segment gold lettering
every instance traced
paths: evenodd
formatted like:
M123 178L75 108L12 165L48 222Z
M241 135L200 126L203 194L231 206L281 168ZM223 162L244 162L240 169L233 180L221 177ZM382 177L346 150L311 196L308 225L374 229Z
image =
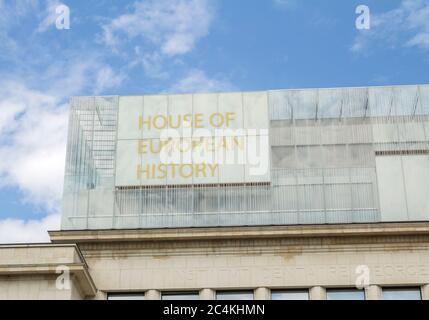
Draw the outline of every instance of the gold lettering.
M215 149L215 139L211 137L209 137L205 139L205 151L209 152L213 152Z
M196 177L200 177L200 172L202 175L202 177L206 177L206 165L204 164L197 164L196 167Z
M165 129L167 125L167 118L163 115L158 115L154 117L153 124L156 129ZM161 124L158 124L158 120L161 119Z
M227 112L225 117L226 119L226 127L229 127L230 126L230 122L234 121L235 119L235 113L231 112Z
M183 124L185 128L192 128L193 123L192 122L192 115L190 114L185 114L183 117Z
M211 115L209 120L211 125L216 128L219 128L223 126L224 122L224 118L222 114L218 112Z
M157 140L153 139L151 139L149 145L149 149L152 154L159 154L162 148L166 142L164 141Z
M201 137L198 139L193 140L193 149L201 148L202 147L204 142L204 138L202 137Z
M228 150L228 148L227 137L222 137L220 141L219 148L222 148Z
M220 165L206 164L162 164L147 164L142 166L137 164L137 179L142 180L143 179L149 180L156 179L160 180L169 177L172 179L180 178L188 179L194 177L198 178L215 177L217 171Z
M182 153L188 152L192 150L193 146L191 138L184 138L180 140L182 141L180 142L179 143L179 149L178 151Z
M173 122L173 116L171 115L169 115L169 128L172 129L176 129L180 128L181 124L181 115L178 115L177 118L177 122L175 125Z
M216 170L217 170L219 165L217 163L216 165L208 164L209 170L210 168L211 176L213 177L215 176Z
M163 174L160 176L158 176L158 179L165 179L167 176L167 169L166 165L162 164L159 165L159 171Z
M147 153L146 146L147 148L146 140L139 140L138 143L138 154L145 154Z
M187 114L170 115L166 116L166 115L159 114L153 117L149 116L146 118L142 116L138 116L139 128L142 131L145 127L150 130L150 129L155 128L159 130L167 128L178 129L182 127L191 128L204 128L203 122L204 118L204 114L200 113L192 114L187 113ZM229 127L231 126L232 122L236 121L236 112L227 112L224 114L217 112L209 115L209 122L212 127L219 128L224 126Z
M203 114L199 113L197 114L195 114L195 122L194 127L197 128L203 128L202 121L203 121L202 117L203 119Z
M143 169L140 164L139 166L138 164L137 169L137 179L142 179L142 175L144 174L146 175L146 179L149 179L150 178L149 175L150 166L148 165L146 165L146 169Z
M240 150L244 150L244 141L245 141L244 137L233 137L233 139L236 147L237 145Z
M184 164L186 165L181 165L179 168L179 173L181 177L187 179L193 176L194 170L193 165L189 164ZM185 174L185 168L189 168L190 169L188 174Z
M139 116L139 129L142 130L144 125L146 124L149 130L151 129L151 119L150 115L146 121L145 119L144 121L143 116Z
M172 178L176 178L176 169L178 165L176 164L171 164L170 166L172 174L172 176L171 174Z
M152 172L151 179L153 179L154 178L156 174L156 170L157 168L155 164L152 164Z

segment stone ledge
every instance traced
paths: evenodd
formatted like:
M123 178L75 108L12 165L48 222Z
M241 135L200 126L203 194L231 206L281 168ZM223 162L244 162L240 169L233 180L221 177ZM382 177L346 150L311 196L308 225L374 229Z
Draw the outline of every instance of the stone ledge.
M46 275L58 275L57 271L57 267L62 264L39 265L35 264L36 265L6 265L0 266L0 277L7 276L23 276ZM69 269L72 280L76 279L80 289L85 296L91 297L96 296L97 290L93 281L89 273L85 264L81 263L82 264L75 264L63 265Z
M73 281L77 282L79 288L85 296L94 296L97 291L96 287L89 273L87 264L78 246L74 244L70 245L46 244L18 244L16 245L0 245L0 261L0 277L4 277L11 276L15 277L39 275L58 275L57 269L60 265L68 268ZM61 254L61 259L57 262L56 256L52 255L53 249L64 249L56 254ZM25 260L20 256L23 254L25 255Z
M49 231L52 243L83 243L98 242L163 241L209 240L252 239L288 238L329 237L343 237L388 236L419 235L429 235L429 222L405 222L403 223L378 223L356 224L320 225L278 226L257 226L229 227L193 228L153 229L104 230Z

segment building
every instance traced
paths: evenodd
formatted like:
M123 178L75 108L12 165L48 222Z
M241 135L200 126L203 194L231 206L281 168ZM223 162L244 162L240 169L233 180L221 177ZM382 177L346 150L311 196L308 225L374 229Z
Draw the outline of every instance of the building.
M429 299L429 85L386 87L286 90L262 92L111 97L74 97L71 102L61 231L50 231L52 244L0 245L0 299L18 298L43 299L175 299Z

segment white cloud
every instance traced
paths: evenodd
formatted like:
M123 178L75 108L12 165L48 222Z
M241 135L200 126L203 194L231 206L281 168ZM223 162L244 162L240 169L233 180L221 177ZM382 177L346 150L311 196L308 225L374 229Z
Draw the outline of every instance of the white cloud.
M161 53L169 56L182 55L192 51L197 41L208 34L214 15L213 9L208 0L151 0L147 1L139 1L134 3L132 13L122 15L114 19L107 25L103 26L103 39L104 43L112 47L118 46L121 42L120 38L123 33L128 39L135 39L147 41L156 46Z
M0 243L35 242L45 242L50 241L46 230L58 230L60 226L60 205L61 201L64 171L68 113L68 106L62 103L63 97L31 89L20 83L13 81L1 81L0 87L0 187L9 186L16 187L23 192L24 198L18 200L36 205L49 214L39 219L24 220L8 218L0 221Z
M37 8L39 4L39 0L22 0L16 1L0 0L0 9L2 13L0 16L0 22L5 23L16 24L16 18L23 16L33 11Z
M68 109L66 105L61 104L60 98L34 90L29 89L21 84L13 82L2 82L0 86L0 110L5 110L4 117L0 117L0 169L1 185L16 186L24 193L26 201L46 209L50 212L58 210L61 197L64 171L66 138L67 132Z
M169 73L165 70L164 65L166 58L161 54L157 52L153 52L145 53L139 46L135 46L134 51L136 56L130 64L131 68L138 66L142 66L146 76L153 79L160 80L164 80L169 77Z
M373 47L382 45L391 48L395 48L399 46L405 46L418 47L425 50L429 50L429 0L403 0L399 7L383 13L377 14L371 13L371 29L359 31L351 48L351 52L367 54Z
M182 67L184 63L180 58L194 50L198 41L208 35L215 16L215 11L212 0L148 0L134 2L130 8L129 12L118 16L102 26L102 33L99 37L102 43L110 47L112 51L128 61L128 70L138 67L143 68L145 77L157 80L167 80L170 76L172 71L166 70L167 66ZM178 83L176 88L184 87L185 83ZM210 87L208 79L206 79L206 88ZM212 80L211 86L215 86L216 80Z
M0 0L0 55L6 55L10 52L16 52L19 47L17 43L9 33L14 28L20 23L21 19L27 15L31 12L37 11L38 4L38 0L32 0L10 1Z
M46 81L49 85L45 90L55 96L60 96L67 99L85 89L99 95L104 90L113 88L122 84L126 77L123 72L114 70L110 65L100 62L101 58L90 51L85 54L85 59L79 55L63 60L56 60L48 69L44 74ZM109 75L112 78L108 79Z
M60 212L63 187L68 118L68 106L66 102L69 97L88 87L91 91L102 90L118 85L122 80L110 67L101 63L95 63L96 59L90 57L85 61L54 62L44 73L36 75L44 85L45 89L32 89L21 80L0 80L0 187L16 187L22 192L23 198L18 200L37 206L49 216L40 220L24 221L13 219L0 220L0 241L7 242L25 241L35 242L47 239L46 229L54 219L59 220L52 215ZM8 228L16 230L16 235L3 235L2 231ZM29 83L33 80L28 77Z
M96 77L96 81L94 91L95 94L99 94L99 93L104 91L104 90L116 87L120 85L126 77L122 72L115 72L111 67L106 65L106 66L101 67L98 71Z
M63 3L58 0L47 0L46 3L46 8L42 15L43 18L35 32L43 32L47 31L49 27L53 26L56 22L57 16L56 9Z
M412 46L417 46L429 51L429 3L425 2L424 6L423 4L418 8L414 8L411 12L410 16L408 17L408 21L410 28L417 30L417 33L408 41L407 45Z
M18 188L23 196L19 201L34 205L45 214L32 217L27 221L10 218L0 221L0 242L35 242L48 240L46 229L59 229L59 216L63 187L68 115L68 99L72 96L83 92L96 93L119 86L126 77L123 72L118 72L103 62L105 56L92 49L83 50L75 49L61 51L60 57L57 51L34 44L26 38L11 37L12 32L22 19L31 19L33 15L38 21L43 20L41 24L35 26L40 33L56 21L47 16L59 1L47 1L27 0L6 2L0 0L0 53L11 65L13 73L3 74L0 69L0 188L5 187ZM33 56L35 47L38 55Z
M61 219L59 214L51 214L40 220L30 220L28 221L16 219L12 219L0 220L0 243L20 243L39 242L37 243L49 242L49 236L46 230L59 230L60 226L60 221Z
M204 71L196 69L190 71L185 77L173 85L170 89L171 92L182 93L206 92L210 92L231 91L236 89L228 80L224 79L212 79L207 76Z
M86 60L81 62L71 61L65 64L61 62L54 63L42 74L37 74L37 78L46 85L45 89L32 89L18 80L6 80L0 81L0 186L9 186L18 187L25 196L24 200L48 210L48 212L56 212L59 208L62 192L67 134L68 108L67 102L70 97L84 89L88 89L95 93L120 85L125 77L120 71L117 75L110 66L96 62L95 58L88 56Z

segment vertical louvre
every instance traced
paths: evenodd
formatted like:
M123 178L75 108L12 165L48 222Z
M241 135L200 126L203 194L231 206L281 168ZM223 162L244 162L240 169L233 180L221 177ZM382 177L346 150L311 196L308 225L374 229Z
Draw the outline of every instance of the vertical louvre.
M71 102L64 189L63 229L147 228L174 227L327 223L348 223L380 221L380 214L375 157L394 154L429 154L429 86L404 86L398 87L292 90L269 91L268 96L270 123L271 167L271 182L267 184L244 184L173 186L115 188L115 166L118 102L118 97L74 97Z

